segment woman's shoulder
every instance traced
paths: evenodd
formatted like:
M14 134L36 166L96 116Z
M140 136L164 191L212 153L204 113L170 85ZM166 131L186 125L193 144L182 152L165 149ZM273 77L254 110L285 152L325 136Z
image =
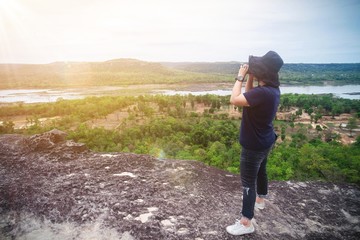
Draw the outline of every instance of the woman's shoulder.
M275 87L264 85L266 86L258 86L252 89L259 92L271 92L275 93L280 92L280 91L279 87Z
M253 89L257 89L258 93L259 94L263 95L265 97L279 97L280 95L280 91L279 87L266 86L266 85L264 86L260 86Z

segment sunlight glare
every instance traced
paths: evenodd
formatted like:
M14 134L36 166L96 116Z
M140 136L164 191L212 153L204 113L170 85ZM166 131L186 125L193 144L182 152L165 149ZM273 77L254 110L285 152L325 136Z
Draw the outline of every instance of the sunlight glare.
M29 30L25 28L23 22L27 15L27 13L25 9L22 5L18 0L0 0L0 57L0 61L3 59L10 59L10 61L13 59L11 55L12 55L14 49L11 48L11 46L14 42L21 41L26 41L26 37L28 34Z
M17 0L0 0L0 13L3 14L5 12L9 12L12 11L10 10L15 8L19 5L17 1Z
M8 3L12 1L10 0L0 0L0 6L6 5Z

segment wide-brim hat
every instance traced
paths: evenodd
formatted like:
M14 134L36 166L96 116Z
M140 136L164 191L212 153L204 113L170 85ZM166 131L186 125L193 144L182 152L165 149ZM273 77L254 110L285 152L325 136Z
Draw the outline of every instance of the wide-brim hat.
M249 58L249 68L248 72L264 82L268 85L272 86L277 87L280 85L278 73L283 64L284 63L282 59L277 53L273 51L268 51L264 56L260 57L250 55Z

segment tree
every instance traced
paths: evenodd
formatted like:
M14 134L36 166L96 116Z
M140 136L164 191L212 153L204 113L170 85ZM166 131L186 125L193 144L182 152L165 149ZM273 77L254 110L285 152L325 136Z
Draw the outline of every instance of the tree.
M281 140L284 141L286 137L286 125L284 125L286 124L282 125L281 130Z
M316 125L316 131L319 132L323 130L321 126L320 125Z
M325 167L326 164L326 160L316 151L316 147L313 146L307 143L300 148L299 153L299 167L302 171L303 173L303 177L306 177L306 179L311 178L318 178L325 177L322 171Z
M318 120L322 118L322 114L320 112L319 110L318 113L317 111L314 117L314 122L317 123L318 123Z
M291 105L290 106L290 101L289 97L285 97L283 98L282 107L285 109L283 110L288 110L289 109Z
M353 145L356 147L360 147L360 134L356 139L355 143Z
M296 118L297 115L296 114L292 114L292 112L289 116L289 120L290 122L294 122Z
M15 124L11 121L5 121L1 124L0 125L0 134L13 133L14 131L14 126Z
M302 108L300 108L295 112L297 113L295 113L297 118L301 118L300 117L302 114L303 113Z
M211 166L222 167L223 167L225 161L224 160L224 154L228 153L227 152L227 150L226 145L218 141L216 141L212 143L208 149L207 155L207 159L206 163Z
M349 129L350 133L350 137L352 137L352 130L357 128L357 122L355 117L350 117L347 124L346 128Z
M309 113L307 114L312 115L313 111L314 112L313 108L307 105L307 106L304 107L306 113Z
M294 174L294 172L291 161L286 161L286 160L284 156L281 151L275 151L277 152L272 152L269 157L269 161L267 169L268 173L270 179L279 180L287 180L292 178Z
M194 111L195 103L195 102L192 98L191 103L191 107Z
M335 118L335 114L336 115L342 114L340 113L343 112L343 109L341 105L340 104L337 104L333 105L331 112L331 114L333 119Z

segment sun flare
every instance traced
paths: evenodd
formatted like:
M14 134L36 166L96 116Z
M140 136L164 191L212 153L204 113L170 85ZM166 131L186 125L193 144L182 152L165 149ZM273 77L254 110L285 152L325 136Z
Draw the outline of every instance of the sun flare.
M0 6L6 5L8 3L13 1L10 0L0 0Z
M24 19L28 16L25 8L19 1L15 0L0 0L0 57L4 58L5 55L7 59L12 59L14 50L11 45L15 42L19 42L26 41L28 32L29 31L24 25Z
M13 7L19 6L19 2L16 0L0 0L0 13L9 12L13 9L15 8Z

